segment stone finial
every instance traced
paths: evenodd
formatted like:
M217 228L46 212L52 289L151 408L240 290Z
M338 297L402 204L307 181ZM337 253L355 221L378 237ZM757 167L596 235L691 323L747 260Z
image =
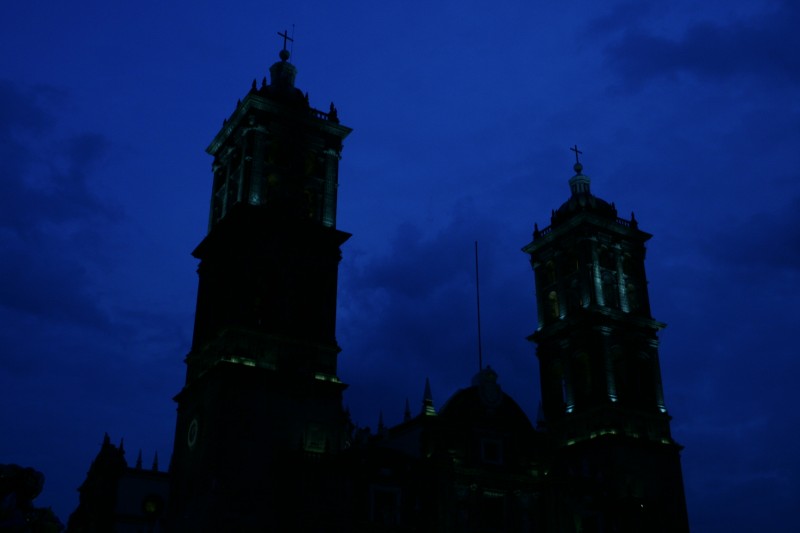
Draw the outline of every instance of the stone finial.
M423 402L422 414L428 416L437 414L433 404L433 400L429 378L426 378L425 388L423 398Z

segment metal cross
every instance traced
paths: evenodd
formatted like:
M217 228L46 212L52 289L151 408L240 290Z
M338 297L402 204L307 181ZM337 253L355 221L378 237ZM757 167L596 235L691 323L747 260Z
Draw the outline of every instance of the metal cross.
M579 154L582 154L583 152L579 150L578 149L577 145L574 145L576 146L570 148L571 151L575 152L576 160L576 164L579 163Z
M278 32L278 35L284 38L283 50L286 50L286 46L287 40L293 42L293 38L289 37L288 35L288 31L284 29L284 33L282 33Z

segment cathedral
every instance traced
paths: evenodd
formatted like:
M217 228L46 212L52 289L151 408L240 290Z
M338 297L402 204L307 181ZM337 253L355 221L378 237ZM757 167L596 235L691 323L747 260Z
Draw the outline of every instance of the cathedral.
M553 212L548 227L534 227L532 241L522 248L534 272L539 325L530 337L540 364L541 408L535 424L499 384L497 373L487 365L437 410L427 387L420 411L407 409L402 423L373 432L357 428L342 405L345 384L336 370L340 349L336 339L337 281L342 249L350 235L336 226L338 167L344 140L350 133L332 103L326 112L311 107L307 96L295 86L296 69L290 60L285 46L261 83L255 82L208 146L213 171L208 233L192 254L199 260L199 283L192 345L186 360L186 379L178 395L174 445L168 471L127 465L123 448L106 439L80 490L80 504L69 520L68 531L300 532L620 532L677 533L689 531L680 461L681 446L672 439L660 373L658 331L665 325L651 317L644 263L648 234L591 191L577 151L569 198Z

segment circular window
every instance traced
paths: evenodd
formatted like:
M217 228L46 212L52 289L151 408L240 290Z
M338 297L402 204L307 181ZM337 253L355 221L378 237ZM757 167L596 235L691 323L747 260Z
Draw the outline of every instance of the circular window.
M188 429L187 440L189 447L193 447L197 442L198 430L198 422L196 418L191 421Z

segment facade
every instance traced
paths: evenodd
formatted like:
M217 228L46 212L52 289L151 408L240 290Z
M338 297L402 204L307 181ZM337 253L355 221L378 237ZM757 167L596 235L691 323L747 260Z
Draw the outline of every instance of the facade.
M618 218L615 207L593 195L579 162L570 181L571 197L553 214L549 227L534 231L533 241L522 249L529 256L536 280L539 326L529 339L536 343L541 370L542 410L536 427L500 386L497 374L487 366L436 411L429 386L416 416L408 408L403 423L373 433L357 429L342 406L343 383L337 375L338 344L335 335L338 266L347 234L336 227L338 167L343 141L352 130L341 124L333 103L327 113L314 109L294 83L296 72L285 49L270 70L271 83L254 84L207 149L214 159L209 232L193 253L200 260L196 319L185 384L175 399L178 410L167 500L157 526L168 531L298 531L679 532L688 531L678 444L672 440L661 387L657 333L663 325L651 317L644 266L646 234L635 221Z
M630 220L618 217L615 206L591 194L589 178L582 173L583 166L577 161L570 181L571 197L553 213L550 227L534 230L533 241L522 249L530 255L536 281L539 327L529 339L536 343L540 369L544 421L541 425L552 445L553 473L562 480L562 491L567 513L573 515L579 531L688 531L688 525L679 456L681 447L672 440L661 383L657 332L665 326L651 316L644 265L646 241L652 236L640 230L632 212Z
M158 456L154 457L151 469L143 469L141 450L133 467L129 466L125 457L125 450L122 442L117 446L111 443L109 436L106 434L100 449L87 474L87 478L78 490L80 495L79 505L69 518L67 530L74 533L108 531L120 533L161 532L161 521L168 497L169 487L169 473L159 469Z
M337 453L347 445L347 419L341 405L344 385L336 375L339 347L335 338L337 283L340 246L350 235L336 229L336 200L341 142L352 131L339 123L333 104L327 114L311 108L302 92L294 86L295 68L288 60L288 50L281 51L281 61L270 67L271 84L253 85L206 151L214 157L212 198L208 235L192 253L200 260L198 297L192 349L187 357L187 379L182 391L176 397L178 416L173 454L170 511L174 527L187 531L224 530L230 522L251 526L282 521L281 514L291 503L282 501L298 474L323 455Z

